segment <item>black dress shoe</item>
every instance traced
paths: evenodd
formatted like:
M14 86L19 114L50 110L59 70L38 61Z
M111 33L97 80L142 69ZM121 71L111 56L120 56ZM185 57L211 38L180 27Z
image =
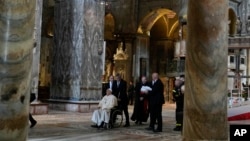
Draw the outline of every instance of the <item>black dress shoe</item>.
M153 128L151 127L148 127L144 129L148 130L153 130Z
M126 124L122 127L129 127L131 125L128 124Z
M108 124L106 123L104 123L103 127L104 129L108 129Z
M156 133L157 132L162 132L162 130L157 129L152 131Z
M104 126L104 122L103 121L99 127L98 125L98 129L101 128L105 127Z
M91 127L95 128L99 128L98 127L97 125L91 125Z
M181 127L179 126L176 127L172 130L177 131L181 131Z
M30 128L34 127L37 123L37 121L35 121L31 123Z

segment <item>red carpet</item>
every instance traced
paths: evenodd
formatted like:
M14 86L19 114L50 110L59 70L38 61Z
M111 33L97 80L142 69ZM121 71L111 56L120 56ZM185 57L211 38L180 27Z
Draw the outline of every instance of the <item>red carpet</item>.
M228 121L243 120L249 120L250 118L250 105L244 105L246 106L242 106L230 108L228 110Z
M233 116L229 117L228 116L228 121L242 120L249 120L250 118L250 112L246 113L245 113Z

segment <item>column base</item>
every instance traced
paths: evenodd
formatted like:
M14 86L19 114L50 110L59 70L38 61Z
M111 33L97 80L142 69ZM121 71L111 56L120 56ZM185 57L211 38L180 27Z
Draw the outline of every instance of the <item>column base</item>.
M79 112L83 112L81 113L88 112L92 112L96 109L97 109L99 102L100 101L79 101L63 100L49 99L48 101L49 105L49 109L56 110L64 111Z
M48 114L48 105L50 105L46 103L34 102L30 104L30 113L33 115L37 115Z

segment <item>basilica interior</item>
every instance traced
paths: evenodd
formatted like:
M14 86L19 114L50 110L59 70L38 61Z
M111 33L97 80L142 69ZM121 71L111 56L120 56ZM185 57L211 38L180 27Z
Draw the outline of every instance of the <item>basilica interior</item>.
M55 110L82 113L91 113L104 93L103 86L108 80L110 75L121 74L123 80L137 82L143 74L151 81L151 74L155 72L159 73L160 78L164 84L164 96L167 104L173 104L172 91L174 87L174 80L181 75L185 75L185 81L188 85L187 93L194 94L185 100L187 115L186 125L182 140L188 140L192 138L204 139L208 140L212 138L193 134L202 128L201 133L208 131L197 125L197 130L191 127L193 123L188 119L195 118L199 123L205 120L198 117L212 113L215 117L209 119L208 124L215 121L217 116L225 117L228 106L228 97L233 98L234 94L245 94L249 99L250 72L250 0L232 0L220 2L215 0L208 2L199 2L195 0L38 0L30 1L26 0L12 1L2 0L1 5L1 16L0 27L2 32L0 36L0 53L1 63L0 67L1 73L0 87L1 95L0 113L6 115L7 123L13 120L13 114L6 114L9 109L2 108L8 106L12 107L14 115L18 115L15 119L19 121L26 117L28 111L35 115L45 115ZM22 100L17 105L15 101L26 97L30 92L36 94L36 101L29 106L19 106L23 103L29 104L29 100ZM229 134L219 132L212 137L222 140L227 140ZM222 123L218 128L227 128L227 122L221 117ZM5 134L7 127L0 126L0 135ZM26 124L19 125L18 129L24 128L23 132L27 131ZM192 117L197 109L202 112L196 117ZM8 140L8 134L6 134L0 140ZM210 98L198 93L211 94ZM198 102L205 99L209 101L202 104ZM5 123L0 117L0 123ZM20 137L27 138L25 134Z
M132 81L136 82L140 76L145 75L150 79L151 72L158 72L165 83L165 97L167 101L171 102L171 90L173 87L173 79L185 73L185 63L187 27L187 1L171 1L167 2L159 1L142 1L122 2L113 0L101 1L95 0L98 4L105 5L103 40L100 47L104 50L104 55L102 63L102 72L100 81L104 83L108 81L108 77L117 73L121 73L123 77L126 81ZM242 83L248 85L249 65L249 44L248 33L250 32L249 25L249 16L241 10L243 6L240 1L233 0L229 2L228 15L228 40L229 44L228 53L228 90L238 89L242 89ZM36 61L39 61L39 67L36 66L38 76L34 77L32 88L35 92L40 91L38 99L50 99L52 94L50 90L51 84L51 68L52 58L51 49L54 43L53 36L55 19L54 14L55 1L43 1L42 25L39 54L40 58ZM127 4L122 14L118 14L119 5ZM71 98L62 98L66 100Z

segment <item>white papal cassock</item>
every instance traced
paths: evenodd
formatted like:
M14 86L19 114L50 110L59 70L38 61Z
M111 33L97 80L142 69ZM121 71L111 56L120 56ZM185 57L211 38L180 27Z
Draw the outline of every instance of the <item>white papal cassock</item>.
M113 107L117 106L117 99L114 95L110 94L111 95L105 95L99 103L98 107L100 107L100 108L94 111L92 117L92 121L98 125L99 126L100 126L102 122L109 123L110 116L110 112Z

